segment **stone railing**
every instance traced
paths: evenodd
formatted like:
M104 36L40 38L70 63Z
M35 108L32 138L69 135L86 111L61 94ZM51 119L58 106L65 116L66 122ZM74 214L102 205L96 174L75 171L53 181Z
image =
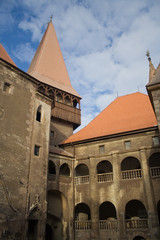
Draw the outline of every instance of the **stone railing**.
M152 167L151 169L150 167L151 176L154 177L160 177L160 167Z
M52 174L48 173L48 180L51 181L55 181L56 179L56 174Z
M118 228L118 224L116 219L114 220L100 220L99 223L99 229L102 230L108 230L106 231L113 230L117 230Z
M87 220L89 221L75 221L74 224L74 229L77 230L90 230L91 228L91 221Z
M81 184L89 183L89 175L87 175L83 176L75 177L75 183L76 185Z
M113 173L104 173L102 174L97 174L97 181L100 182L112 182L113 180Z
M147 229L148 227L148 219L129 219L127 220L126 221L126 228L129 229Z
M133 170L130 170L122 171L122 179L137 179L142 177L142 174L141 169L137 169Z

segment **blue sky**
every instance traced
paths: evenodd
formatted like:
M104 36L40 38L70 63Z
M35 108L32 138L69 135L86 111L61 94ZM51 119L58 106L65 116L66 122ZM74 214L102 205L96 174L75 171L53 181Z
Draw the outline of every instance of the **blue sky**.
M145 55L149 49L153 63L156 68L160 61L160 1L158 0L69 0L0 0L0 41L18 67L27 72L27 70L44 32L51 15L53 15L53 22L65 61L71 82L73 86L83 99L81 104L82 112L82 128L112 101L119 96L139 91L145 93L145 86L148 81L148 61Z

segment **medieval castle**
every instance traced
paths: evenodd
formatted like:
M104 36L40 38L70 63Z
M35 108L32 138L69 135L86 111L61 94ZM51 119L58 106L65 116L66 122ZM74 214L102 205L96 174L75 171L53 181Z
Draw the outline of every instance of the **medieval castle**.
M148 54L148 58L150 67L149 82L146 87L148 92L148 96L139 92L123 96L117 98L83 129L73 135L73 131L81 124L81 117L80 96L73 88L70 81L52 22L49 22L48 26L31 63L27 73L18 68L0 44L0 239L17 240L150 240L160 240L160 137L159 133L160 127L160 65L155 69Z

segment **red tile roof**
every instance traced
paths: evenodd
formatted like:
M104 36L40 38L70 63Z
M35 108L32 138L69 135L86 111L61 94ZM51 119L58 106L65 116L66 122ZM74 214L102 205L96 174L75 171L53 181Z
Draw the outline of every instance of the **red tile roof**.
M154 113L148 96L144 94L138 92L135 93L119 97L116 99L107 107L94 119L85 127L78 132L71 136L66 140L62 143L67 143L80 141L99 137L131 131L143 129L150 127L157 126L157 121Z
M49 22L48 26L41 41L32 61L29 67L28 72L28 73L42 82L54 87L70 93L79 97L80 97L78 93L74 90L71 84L65 64L59 44L54 27L52 23L53 22Z
M0 45L0 58L1 58L13 65L16 66L16 65L12 60L6 51L3 47L1 43Z

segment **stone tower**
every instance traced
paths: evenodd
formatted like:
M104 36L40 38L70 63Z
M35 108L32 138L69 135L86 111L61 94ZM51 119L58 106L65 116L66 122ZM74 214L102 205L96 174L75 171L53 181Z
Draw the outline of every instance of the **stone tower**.
M39 83L39 89L41 89L42 93L49 95L54 99L54 103L52 107L51 116L51 133L50 144L55 146L68 137L73 134L73 130L77 128L81 124L80 101L81 97L79 95L73 88L70 81L64 61L62 54L54 28L52 21L50 21L33 59L30 66L29 65L28 74L29 74L39 80L39 81L48 85L44 90Z

